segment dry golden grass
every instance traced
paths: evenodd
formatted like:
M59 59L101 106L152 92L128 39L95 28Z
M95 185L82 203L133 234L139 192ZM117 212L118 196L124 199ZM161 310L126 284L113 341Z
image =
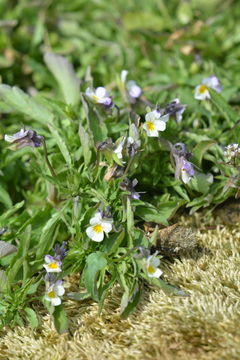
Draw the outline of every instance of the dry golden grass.
M68 300L67 309L70 320L71 335L59 335L55 332L49 316L43 316L41 328L33 331L30 327L22 328L18 327L13 330L6 329L0 341L0 359L65 360L69 359L74 360L159 360L187 359L196 360L225 360L240 359L240 306L239 302L240 264L240 226L236 225L234 229L219 226L213 230L205 230L198 233L199 242L202 248L190 256L165 264L165 278L189 292L190 296L184 298L165 295L162 291L154 289L146 290L142 301L137 311L126 320L121 320L118 315L119 291L117 287L105 303L105 309L102 315L98 315L97 304L87 301L78 303Z

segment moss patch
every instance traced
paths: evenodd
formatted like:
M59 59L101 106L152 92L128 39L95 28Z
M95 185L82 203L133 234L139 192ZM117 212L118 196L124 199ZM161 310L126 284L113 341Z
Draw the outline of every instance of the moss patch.
M143 299L137 311L126 320L120 320L118 313L119 291L116 287L107 301L103 314L99 317L97 305L89 301L79 302L67 301L67 309L70 319L71 335L58 335L55 331L49 316L43 313L41 328L35 331L28 327L23 328L17 327L13 330L6 329L0 341L0 359L52 359L56 360L71 359L98 360L109 359L113 360L128 359L148 360L159 359L170 359L227 360L240 358L240 349L239 345L240 331L239 327L240 319L239 289L240 277L240 225L232 229L220 226L213 230L198 231L198 239L201 249L190 256L178 259L173 263L165 263L164 275L170 282L179 286L191 295L185 298L169 296L156 289L146 289ZM67 285L73 289L76 279L72 279Z

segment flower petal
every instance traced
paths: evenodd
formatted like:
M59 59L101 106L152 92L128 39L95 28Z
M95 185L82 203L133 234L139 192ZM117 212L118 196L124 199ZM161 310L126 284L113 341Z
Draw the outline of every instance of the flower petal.
M108 94L106 89L103 87L98 87L95 92L96 96L100 99L105 98L103 97L107 97Z
M101 212L96 212L94 216L90 219L90 225L94 225L100 222L101 222L102 218Z
M63 286L61 285L56 285L55 288L56 293L58 296L62 296L65 292L65 290Z
M160 120L155 120L154 122L155 128L156 126L157 131L164 131L166 128L166 123L164 121Z
M52 306L59 306L61 304L61 300L60 297L55 297L57 298L52 298L51 301Z
M109 233L112 229L112 225L111 223L106 221L102 221L101 224L103 228L103 230L105 233Z

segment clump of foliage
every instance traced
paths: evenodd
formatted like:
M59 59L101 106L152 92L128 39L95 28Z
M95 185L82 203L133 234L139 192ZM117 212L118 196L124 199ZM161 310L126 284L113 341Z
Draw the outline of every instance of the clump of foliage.
M60 333L67 329L67 320L64 308L64 296L80 301L86 298L91 298L99 303L100 312L104 305L104 301L112 286L119 284L123 292L120 310L123 317L131 313L138 304L144 283L149 283L177 295L186 295L184 291L166 283L161 277L160 255L151 251L156 239L158 225L166 226L179 209L188 209L190 215L200 209L212 209L232 196L239 197L239 146L230 144L239 143L238 113L227 103L236 88L227 86L228 92L222 93L208 81L216 68L210 61L203 72L207 75L195 74L202 65L197 56L191 64L192 78L187 84L189 73L180 57L175 58L171 50L162 57L161 73L152 75L153 79L142 86L140 79L129 80L133 75L122 70L121 56L115 70L95 66L95 60L104 57L105 46L97 42L95 52L91 51L91 59L83 55L81 70L76 74L72 64L67 58L53 53L45 52L44 63L36 45L45 43L46 29L54 25L44 17L52 11L51 6L45 8L34 29L31 49L26 49L27 57L21 57L31 74L22 90L12 82L7 63L3 78L8 85L0 84L0 108L4 121L1 125L2 142L0 197L2 213L0 217L1 237L1 271L0 300L1 324L22 324L26 318L34 328L38 325L37 315L33 310L34 302L41 301L53 316L56 327ZM141 24L154 33L173 26L170 16L166 25L154 21L153 9L150 4L150 9L135 14L131 8L123 17L123 25L127 32L122 35L125 42L140 26L138 18L144 16ZM88 32L79 32L79 38L75 39L77 21L72 8L67 17L58 19L56 32L49 35L60 36L66 53L67 44L74 45L83 52ZM81 274L79 288L84 289L76 293L65 293L63 279L76 272ZM177 23L181 25L186 21L191 23L193 15L180 7ZM149 73L151 64L148 54L142 61L136 51L143 75ZM151 222L157 225L151 237L147 236L143 227L144 222ZM25 36L24 27L17 30L12 42L21 43L21 36ZM108 62L116 53L116 43L108 54ZM114 8L112 14L117 17L120 10ZM101 80L103 76L108 85L106 90ZM194 97L193 91L195 86L200 95ZM85 67L93 64L93 73ZM22 11L22 7L16 7L16 13ZM59 8L66 6L59 1ZM152 46L157 45L153 36ZM50 22L45 29L45 20ZM20 70L15 68L17 77ZM217 70L218 78L222 72ZM34 5L29 11L35 11ZM163 5L161 11L167 11ZM98 16L94 9L93 16ZM169 70L169 59L172 64Z

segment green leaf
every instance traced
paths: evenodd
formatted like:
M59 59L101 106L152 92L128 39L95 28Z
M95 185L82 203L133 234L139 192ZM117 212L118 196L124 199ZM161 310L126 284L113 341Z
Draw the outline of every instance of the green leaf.
M36 259L41 259L43 256L49 252L53 245L56 237L59 233L55 231L58 223L60 219L61 215L60 213L55 213L48 221L42 230L41 236L39 240L38 247L36 253Z
M96 252L91 254L87 257L86 261L86 265L84 269L84 280L87 291L91 294L92 298L96 301L99 301L99 292L97 286L97 281L99 273L102 270L107 266L107 261L103 252L98 251Z
M208 140L206 141L202 141L197 144L194 148L192 152L194 159L194 163L199 167L201 167L202 163L202 160L205 153L210 147L216 144L216 142L212 140Z
M25 314L26 312L26 317L29 322L31 327L33 328L37 328L39 323L38 318L36 312L32 309L28 307L25 307L24 310Z
M168 226L168 222L167 220L175 214L175 213L179 208L181 206L187 201L183 200L178 200L176 201L168 201L160 204L158 208L146 203L149 206L138 206L135 211L136 216L137 215L144 220L148 222L153 222L164 225Z
M53 314L54 323L55 327L59 334L62 334L68 332L68 321L66 313L64 308L62 304L55 307Z
M59 133L56 128L51 125L49 125L49 128L53 137L55 140L67 164L70 166L72 161L71 158L70 154L62 136Z
M189 294L183 290L180 289L174 286L167 283L163 280L159 278L151 278L146 275L147 274L141 273L141 275L147 282L160 288L165 292L168 294L172 294L180 296L189 296Z
M65 100L67 104L75 105L78 104L80 95L80 80L77 78L72 65L67 59L62 56L56 54L50 53L46 53L44 56L44 60L49 69L52 73L57 81L60 87L63 94Z
M4 241L0 241L0 258L4 257L5 256L9 255L17 251L17 247L11 244Z
M106 140L108 132L107 133L107 128L105 124L101 118L99 116L96 111L93 110L92 106L89 106L83 95L81 95L81 98L83 106L84 111L87 119L88 125L92 133L93 137L94 143L100 142Z
M132 235L134 228L134 217L131 205L131 202L129 197L127 197L127 226L128 234L131 234Z
M122 302L121 302L123 306L122 305L121 314L121 318L126 319L136 308L140 300L142 291L141 286L139 289L138 285L137 285L134 292L130 299L127 293L124 293L123 295Z
M0 96L6 103L8 105L14 110L18 112L22 113L39 122L45 125L52 122L53 118L52 113L34 99L28 95L20 89L16 87L11 87L2 83L0 86Z
M115 233L111 234L105 243L104 243L102 248L103 252L105 252L109 254L114 254L118 249L124 239L125 235L125 231L124 229L119 233Z
M89 292L79 293L75 292L71 292L67 294L68 297L74 300L79 301L80 301L91 298L91 294L87 293Z
M85 130L83 126L80 123L79 128L79 135L83 151L84 163L86 167L90 162L91 160L90 139L90 138L88 134Z
M0 202L4 204L5 207L9 209L10 208L12 207L12 201L8 193L2 185L0 183Z
M209 90L211 97L211 99L212 101L222 114L224 116L227 121L229 126L231 126L235 125L235 124L239 118L239 116L233 109L226 101L222 96L222 95L213 90L214 89L209 88L208 90Z
M162 20L164 19L159 15L155 14L151 12L142 11L138 11L136 12L129 12L125 13L122 19L124 27L128 30L133 30L146 29L156 31L161 31L165 26L166 28L166 20Z
M9 218L12 217L13 214L19 210L19 209L23 207L25 202L23 201L22 201L18 203L13 206L3 214L0 217L0 221L1 223L5 221Z
M0 292L4 292L8 290L9 286L9 284L7 276L5 271L4 270L0 270Z

